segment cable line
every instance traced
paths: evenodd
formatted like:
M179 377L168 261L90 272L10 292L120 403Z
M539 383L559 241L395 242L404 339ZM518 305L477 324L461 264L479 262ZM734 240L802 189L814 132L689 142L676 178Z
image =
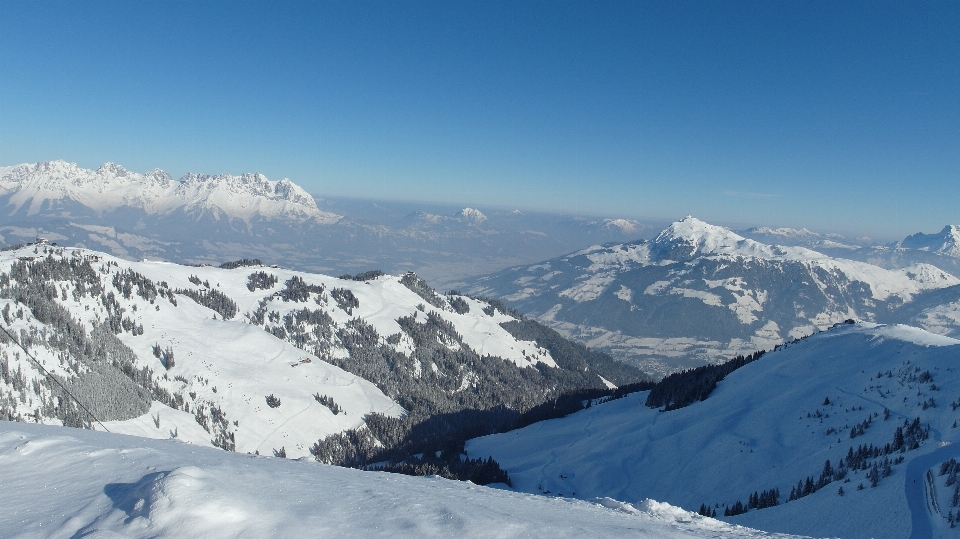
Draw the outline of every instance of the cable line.
M21 348L24 352L43 373L56 384L71 398L91 417L107 432L110 432L96 416L78 399L54 376L42 366L42 365L16 338L0 323L0 328L17 346Z

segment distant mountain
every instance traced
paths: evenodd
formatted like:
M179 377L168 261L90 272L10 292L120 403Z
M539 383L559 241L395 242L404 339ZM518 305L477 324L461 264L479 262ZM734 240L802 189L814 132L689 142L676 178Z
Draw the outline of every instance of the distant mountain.
M947 225L939 234L927 234L919 233L909 236L899 243L899 247L907 249L912 249L931 252L944 255L956 257L960 257L960 226L956 225Z
M692 510L708 511L724 521L774 532L855 539L952 536L957 515L960 433L957 427L960 381L956 366L960 342L912 327L863 323L839 326L772 351L730 373L710 392L707 374L665 380L665 393L691 391L693 403L671 410L651 402L659 388L593 406L565 418L535 424L521 430L474 439L466 444L470 458L494 457L508 472L517 490L567 498L659 499Z
M91 171L63 161L0 167L0 243L27 243L39 236L64 244L102 250L127 259L151 258L194 264L256 257L305 271L339 274L379 269L393 273L415 271L440 287L456 286L462 278L551 257L591 243L637 239L649 227L633 220L604 219L417 203L360 201L345 199L315 199L288 179L272 181L260 174L228 175L187 174L177 181L159 169L139 175L111 162Z
M208 214L215 219L238 219L248 222L255 217L268 220L280 219L301 221L311 219L323 224L336 223L342 216L320 211L311 195L287 179L272 182L260 174L245 174L240 176L187 174L177 182L159 168L142 175L125 170L121 165L106 163L94 171L83 169L72 163L54 161L8 167L0 177L0 196L6 201L7 217L26 216L57 214L62 217L78 217L91 211L98 216L124 209L138 209L149 215L186 214L197 220Z
M881 244L865 239L850 238L837 234L822 234L803 229L756 227L738 231L743 237L769 244L806 247L831 256L866 262L890 269L897 269L916 264L931 264L950 272L956 276L960 276L960 225L947 225L939 234L916 233L901 241L888 244Z
M786 228L752 227L738 232L741 236L765 243L786 246L799 246L819 250L828 249L850 251L860 249L868 245L858 240L847 238L838 234L822 234L811 231L805 228L800 229Z
M540 263L516 267L471 280L466 289L476 293L502 298L569 336L658 373L768 348L785 340L807 335L849 318L880 321L913 320L922 324L923 313L908 314L904 307L925 297L939 297L929 308L943 304L946 297L937 296L960 285L960 279L932 265L920 264L892 270L853 260L836 258L802 247L770 245L746 238L728 229L688 217L667 227L654 240L592 247ZM960 329L947 318L940 318L940 332L950 333Z
M366 457L421 444L440 444L458 429L492 433L508 420L565 392L630 383L646 378L640 371L570 342L495 302L458 295L439 295L414 273L392 276L375 273L339 278L267 266L245 259L220 267L191 267L162 262L131 262L102 253L41 243L0 251L0 402L0 419L89 427L154 438L171 438L244 452L316 458L329 463L360 465ZM467 416L449 425L457 413Z

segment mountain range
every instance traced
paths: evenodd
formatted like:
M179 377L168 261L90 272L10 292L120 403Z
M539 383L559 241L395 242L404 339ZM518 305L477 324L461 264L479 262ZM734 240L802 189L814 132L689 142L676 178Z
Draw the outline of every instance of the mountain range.
M420 204L313 197L289 180L272 181L261 175L137 174L110 163L91 171L60 161L0 169L0 293L0 480L7 495L0 498L0 536L171 537L355 534L366 536L497 536L776 537L792 534L853 537L946 537L960 520L960 398L955 362L960 345L958 226L884 245L804 230L759 227L738 232L689 217L657 229L637 221ZM462 289L437 292L434 283Z
M92 171L61 160L0 168L0 237L9 244L29 242L39 236L63 243L96 249L129 259L151 258L193 264L254 257L267 261L282 261L286 266L305 271L339 275L380 269L394 274L413 270L437 286L448 286L465 277L562 254L587 243L631 240L647 227L635 220L561 215L431 204L412 204L329 198L316 199L288 179L273 181L260 174L228 175L187 174L177 181L159 169L141 175L109 162Z
M470 279L465 287L469 292L501 298L569 336L660 375L682 368L769 348L781 342L813 333L845 319L910 323L947 335L960 331L960 319L956 316L960 291L960 278L938 267L922 263L889 269L865 262L830 256L804 247L765 244L689 216L670 225L652 240L598 245L549 260Z

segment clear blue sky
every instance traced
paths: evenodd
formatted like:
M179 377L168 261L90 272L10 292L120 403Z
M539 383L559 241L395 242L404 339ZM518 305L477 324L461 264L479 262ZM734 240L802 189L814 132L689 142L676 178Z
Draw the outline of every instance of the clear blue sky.
M960 222L960 2L675 1L345 2L32 2L0 0L0 165L62 158L90 168L111 160L141 173L159 166L178 178L182 173L261 172L274 179L289 177L314 194L450 202L642 218L696 216L713 222L790 226L895 238Z

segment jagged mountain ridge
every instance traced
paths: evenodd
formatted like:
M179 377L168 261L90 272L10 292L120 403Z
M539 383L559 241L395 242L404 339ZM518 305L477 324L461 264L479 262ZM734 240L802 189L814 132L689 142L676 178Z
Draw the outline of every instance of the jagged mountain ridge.
M284 450L288 456L310 456L312 446L328 436L365 427L366 414L423 419L434 413L500 406L521 411L568 389L634 381L641 373L599 356L553 356L550 346L515 338L502 324L515 318L493 303L461 296L439 296L416 276L367 275L363 280L343 279L242 262L230 268L192 267L159 262L131 262L102 253L41 243L0 252L0 310L3 325L111 431L160 438L169 437L246 452ZM100 427L4 334L0 336L0 412L3 418Z
M956 257L960 257L960 226L956 225L946 225L942 231L936 234L929 234L919 233L909 236L899 243L899 247L918 250L927 251L939 254Z
M320 223L335 223L341 216L321 211L312 196L288 179L272 181L260 174L227 175L205 175L189 173L177 181L159 168L143 174L128 171L118 164L106 163L93 172L62 160L9 167L0 177L0 196L6 197L10 216L22 211L27 216L35 215L41 210L67 210L71 202L95 212L98 216L124 208L139 209L149 215L168 215L178 210L188 214L210 213L216 220L222 217L247 221L255 217L269 220L282 219L302 221L310 218Z
M661 374L702 361L713 361L772 347L780 342L812 333L849 318L882 321L899 321L903 305L960 285L960 279L932 265L920 264L892 270L857 261L836 258L802 247L770 245L742 237L728 229L688 217L667 227L654 240L596 246L537 264L517 267L471 280L467 290L504 299L568 335ZM941 332L949 333L957 328L941 324Z
M348 199L315 199L290 180L272 181L257 173L238 176L188 174L178 181L158 170L139 175L111 162L91 171L63 161L53 162L0 167L0 240L8 244L32 242L38 236L64 244L95 249L133 260L148 258L195 264L242 258L282 261L286 266L315 273L340 274L379 269L394 273L414 270L438 286L455 286L463 276L480 274L561 254L590 243L636 239L646 226L626 219L587 219L582 217L456 207L422 203L381 203Z
M821 234L804 229L755 227L739 231L739 235L765 243L790 246L806 247L831 256L866 262L890 269L897 269L920 263L930 264L950 272L956 276L960 276L960 225L947 225L940 233L930 234L916 233L900 241L887 244L880 244L867 238L850 238L837 234Z
M649 391L600 404L567 417L535 424L518 431L474 439L466 445L471 458L493 456L510 474L516 488L525 492L586 499L599 496L627 499L657 498L693 511L705 505L725 521L772 531L825 537L878 538L949 536L957 511L954 495L957 470L942 468L940 464L960 457L960 400L960 377L955 366L960 342L905 325L844 324L778 348L726 376L705 399L674 410L646 406ZM745 514L723 516L739 502L744 506Z

